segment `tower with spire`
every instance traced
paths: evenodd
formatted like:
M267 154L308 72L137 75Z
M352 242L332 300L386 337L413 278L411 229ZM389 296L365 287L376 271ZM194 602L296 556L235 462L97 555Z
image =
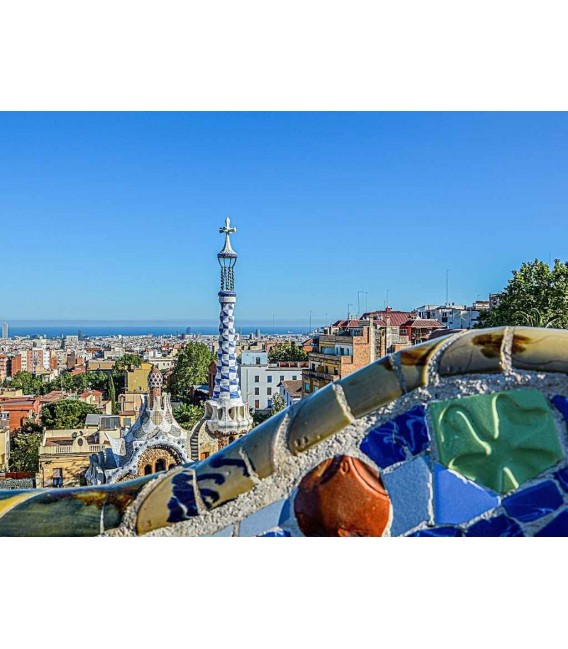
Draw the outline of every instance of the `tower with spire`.
M231 245L230 235L236 232L236 228L231 226L229 217L227 216L224 227L218 229L225 237L224 246L217 256L221 269L219 299L220 305L219 346L216 373L212 398L205 403L206 431L218 441L220 449L249 431L253 423L248 404L243 402L240 390L237 367L236 350L236 335L234 323L234 310L236 299L234 272L237 256Z

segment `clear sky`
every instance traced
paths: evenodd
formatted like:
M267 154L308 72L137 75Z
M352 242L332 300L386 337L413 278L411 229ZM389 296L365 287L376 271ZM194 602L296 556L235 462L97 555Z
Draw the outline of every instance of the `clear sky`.
M218 229L228 214L239 229L232 242L240 257L236 269L237 317L240 322L308 322L310 309L314 325L346 315L348 302L357 310L357 291L367 291L368 308L383 308L388 290L391 307L403 309L445 301L446 268L449 272L449 301L470 303L504 287L511 272L527 259L566 258L568 222L568 114L556 113L0 113L0 209L1 257L0 320L177 320L195 323L217 319L218 264L215 255L224 243Z

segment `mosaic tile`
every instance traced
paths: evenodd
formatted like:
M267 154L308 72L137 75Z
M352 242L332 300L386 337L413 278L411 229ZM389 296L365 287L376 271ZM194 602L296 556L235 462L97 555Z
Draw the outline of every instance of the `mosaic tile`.
M561 486L564 491L568 493L568 467L565 467L554 473L554 476Z
M400 363L400 370L404 380L404 391L409 392L418 387L427 385L428 377L428 366L432 357L439 347L446 342L444 337L409 347L398 352Z
M263 534L259 535L259 536L263 538L268 537L289 537L291 536L290 532L280 529L276 529L278 530L272 530Z
M354 417L342 400L340 393L341 388L337 387L332 383L319 390L314 394L294 405L289 411L291 419L288 432L288 447L294 455L305 451L353 422Z
M259 478L265 478L272 474L275 470L274 461L274 446L277 435L286 415L286 411L281 411L258 426L242 438L242 447L250 462L253 469Z
M554 406L558 409L563 416L568 425L568 397L557 395L552 398L552 402Z
M167 473L165 477L157 483L156 487L147 494L139 509L137 516L136 528L137 534L143 534L158 528L196 516L198 513L192 481L193 471L186 466L180 466Z
M458 524L467 522L498 506L500 501L497 496L460 475L435 463L433 469L434 510L436 523L449 523Z
M239 532L239 536L244 536L248 537L257 536L266 531L277 527L279 523L282 510L285 500L279 500L251 514L240 523Z
M298 492L294 501L294 509L300 530L307 536L382 536L388 525L390 514L390 502L377 471L368 465L355 458L348 456L339 456L324 461L303 477L298 487Z
M232 501L240 495L249 491L256 485L245 460L243 448L245 437L242 437L206 459L192 466L196 475L197 486L204 505L208 510L214 509L225 503Z
M424 406L418 406L399 416L371 430L363 440L360 446L361 450L379 466L384 468L407 459L428 449L430 438L425 419L425 410Z
M548 480L516 492L503 500L503 505L508 515L522 522L530 522L538 519L557 510L563 503L563 498L556 484L552 480Z
M440 462L449 468L482 485L500 493L511 491L549 468L562 459L563 453L558 434L548 402L539 391L531 388L515 390L432 403L429 407L437 443Z
M458 338L442 353L438 367L438 373L442 376L482 372L486 373L502 371L502 359L501 350L504 338L505 326L481 331L472 331L462 335Z
M387 356L350 375L340 382L350 409L355 417L361 417L394 400L403 394L397 375L392 364L391 359Z
M230 525L226 527L213 534L212 537L232 537L233 533L234 527L233 525Z
M405 463L393 470L382 475L386 490L392 503L393 517L391 532L392 536L400 535L424 522L431 523L431 497L432 489L430 468L422 456Z
M568 372L568 346L566 342L565 331L546 328L515 327L513 332L512 355L512 364L514 368L553 372Z
M409 537L463 537L463 532L459 528L448 526L441 526L443 527L426 528L415 532L409 535Z
M563 537L568 536L568 511L564 510L549 523L538 532L535 536L540 537Z
M466 532L466 536L473 537L489 537L512 536L523 536L522 530L516 522L504 515L500 515L486 520L481 520L470 527Z

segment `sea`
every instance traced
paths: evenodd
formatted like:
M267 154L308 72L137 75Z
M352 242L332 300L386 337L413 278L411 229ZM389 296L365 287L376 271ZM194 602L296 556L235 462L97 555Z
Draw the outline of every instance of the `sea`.
M43 324L19 322L12 324L8 321L9 329L9 337L35 337L60 338L69 335L80 335L86 337L128 336L141 336L145 335L162 336L178 336L182 334L217 335L219 331L219 324L198 325L194 326L174 323L132 323L110 322L92 324L86 323L69 323L59 324L52 322ZM254 334L258 329L264 335L307 334L310 327L291 324L273 324L268 325L246 325L241 327L237 326L236 331L241 335Z

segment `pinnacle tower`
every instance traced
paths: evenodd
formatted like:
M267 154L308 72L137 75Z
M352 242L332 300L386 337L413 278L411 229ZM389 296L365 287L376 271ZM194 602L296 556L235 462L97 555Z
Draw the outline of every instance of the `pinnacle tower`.
M213 396L205 405L206 428L209 434L217 439L221 448L249 431L253 424L248 405L243 402L240 390L237 368L236 349L236 335L234 323L234 309L236 301L234 278L234 269L237 259L237 254L231 246L230 235L236 232L236 228L231 226L227 216L224 227L218 229L225 237L224 247L217 256L221 269L219 300L220 304L219 347Z

